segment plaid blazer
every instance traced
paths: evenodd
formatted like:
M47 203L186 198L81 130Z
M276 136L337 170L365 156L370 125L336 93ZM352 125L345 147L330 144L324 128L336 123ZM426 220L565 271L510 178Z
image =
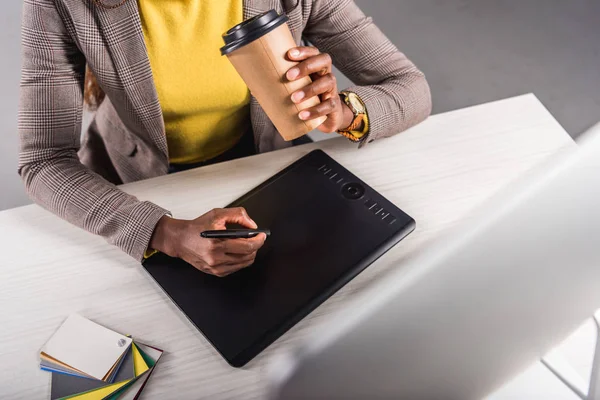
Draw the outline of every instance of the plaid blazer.
M20 147L19 170L30 196L40 205L81 228L102 236L136 259L141 260L157 222L168 211L150 202L140 201L118 189L113 183L129 182L166 174L168 170L168 152L163 118L145 46L136 0L108 0L100 0L106 7L99 6L96 0L24 0L22 29L22 73L19 118ZM290 27L297 44L304 37L321 50L330 54L335 65L358 86L349 88L365 101L371 128L364 143L397 133L425 119L430 113L431 104L429 88L423 75L350 0L244 0L244 18L272 9L288 14ZM256 100L251 98L251 124L258 152L265 152L289 146L280 136ZM94 72L107 97L98 110L90 127L81 140L81 131L84 77L86 62Z

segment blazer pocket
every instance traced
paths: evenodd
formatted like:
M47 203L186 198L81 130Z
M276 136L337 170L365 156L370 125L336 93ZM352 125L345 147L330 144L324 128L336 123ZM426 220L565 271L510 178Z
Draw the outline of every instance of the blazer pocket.
M138 151L138 146L136 142L122 125L116 112L111 112L113 107L108 107L108 102L104 101L98 110L96 116L96 122L99 133L102 138L109 153L109 154L114 152L126 157L134 157ZM106 102L107 107L103 107Z
M106 136L105 140L107 147L115 151L124 156L129 157L133 157L137 154L138 150L138 146L134 140L125 132L114 129Z

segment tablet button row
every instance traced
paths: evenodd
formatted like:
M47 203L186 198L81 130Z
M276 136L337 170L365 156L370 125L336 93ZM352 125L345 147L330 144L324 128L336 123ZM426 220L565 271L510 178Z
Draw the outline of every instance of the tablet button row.
M386 222L390 225L396 222L396 218L391 214L387 214L381 219Z
M337 184L341 184L344 180L345 179L336 172L334 172L332 168L329 168L326 164L322 164L318 169L323 175L329 178L329 179Z
M365 206L369 209L376 207L377 203L373 200L369 198L365 201Z
M379 217L384 221L390 225L396 222L396 218L386 210L382 207L377 204L373 199L367 198L364 203L367 208L373 213Z
M376 215L380 214L383 210L383 208L381 206L377 205L369 210L372 212Z

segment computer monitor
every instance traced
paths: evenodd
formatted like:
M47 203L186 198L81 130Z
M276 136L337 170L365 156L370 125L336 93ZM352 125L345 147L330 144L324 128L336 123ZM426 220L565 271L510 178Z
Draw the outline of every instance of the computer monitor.
M566 337L600 306L600 127L581 139L579 148L555 157L529 173L494 197L465 222L362 295L327 324L316 329L310 340L271 367L272 398L283 399L474 399L484 397L536 361Z

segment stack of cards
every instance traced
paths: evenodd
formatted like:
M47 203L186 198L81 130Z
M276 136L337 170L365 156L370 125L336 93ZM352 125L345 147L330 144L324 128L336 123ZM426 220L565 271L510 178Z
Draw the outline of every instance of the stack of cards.
M51 399L94 400L137 399L164 351L139 343L131 338L112 331L74 313L62 325L42 349L40 355L40 369L52 372Z

